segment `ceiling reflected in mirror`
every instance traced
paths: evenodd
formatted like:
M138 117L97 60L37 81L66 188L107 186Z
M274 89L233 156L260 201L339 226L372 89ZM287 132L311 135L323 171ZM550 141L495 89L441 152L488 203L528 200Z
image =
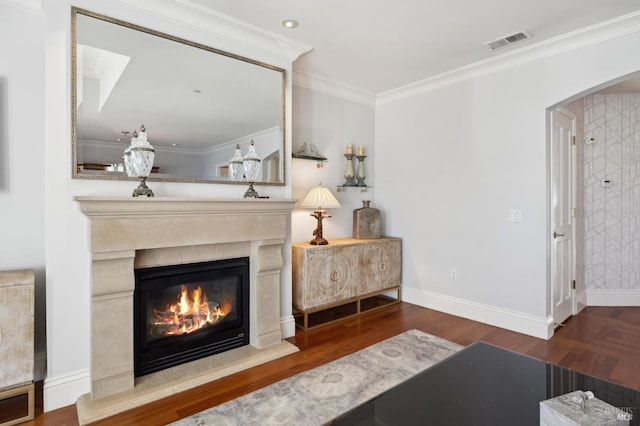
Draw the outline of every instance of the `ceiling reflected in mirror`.
M72 15L72 81L73 174L74 178L115 179L128 179L122 166L124 152L135 130L144 125L150 142L156 151L154 168L148 180L223 183L240 183L228 177L228 166L237 145L246 153L252 140L263 167L256 184L284 185L284 70L279 68L81 9L74 8Z

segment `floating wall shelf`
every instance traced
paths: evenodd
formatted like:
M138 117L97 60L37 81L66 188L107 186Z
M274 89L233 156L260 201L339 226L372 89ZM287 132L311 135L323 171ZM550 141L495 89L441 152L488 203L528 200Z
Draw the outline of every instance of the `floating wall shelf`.
M364 193L368 191L369 186L365 186L349 185L341 185L337 187L337 192L341 192L349 188L359 188L361 193Z

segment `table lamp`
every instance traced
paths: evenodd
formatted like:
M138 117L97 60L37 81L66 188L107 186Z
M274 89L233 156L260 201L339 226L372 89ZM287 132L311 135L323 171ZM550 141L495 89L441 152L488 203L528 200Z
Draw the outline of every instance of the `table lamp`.
M313 245L327 245L328 241L323 238L323 233L322 222L323 218L332 217L326 213L326 208L339 208L341 205L330 191L329 189L320 184L310 191L300 204L300 207L305 208L313 208L317 209L310 216L317 218L317 228L313 231L314 238L309 243Z

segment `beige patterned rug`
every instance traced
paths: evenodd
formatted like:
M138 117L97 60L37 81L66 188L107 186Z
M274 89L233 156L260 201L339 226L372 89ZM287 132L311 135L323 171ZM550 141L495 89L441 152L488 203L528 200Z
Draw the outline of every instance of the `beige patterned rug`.
M171 424L176 426L213 425L220 426L243 425L301 425L312 426L325 424L348 411L444 359L464 347L457 344L417 330L410 330L352 354L278 382L233 400L206 410Z

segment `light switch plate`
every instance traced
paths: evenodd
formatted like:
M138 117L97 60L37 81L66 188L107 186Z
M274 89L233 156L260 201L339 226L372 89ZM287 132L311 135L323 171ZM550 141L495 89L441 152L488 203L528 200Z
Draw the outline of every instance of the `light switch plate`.
M508 211L508 220L509 222L518 223L522 222L522 214L521 210L513 209Z

